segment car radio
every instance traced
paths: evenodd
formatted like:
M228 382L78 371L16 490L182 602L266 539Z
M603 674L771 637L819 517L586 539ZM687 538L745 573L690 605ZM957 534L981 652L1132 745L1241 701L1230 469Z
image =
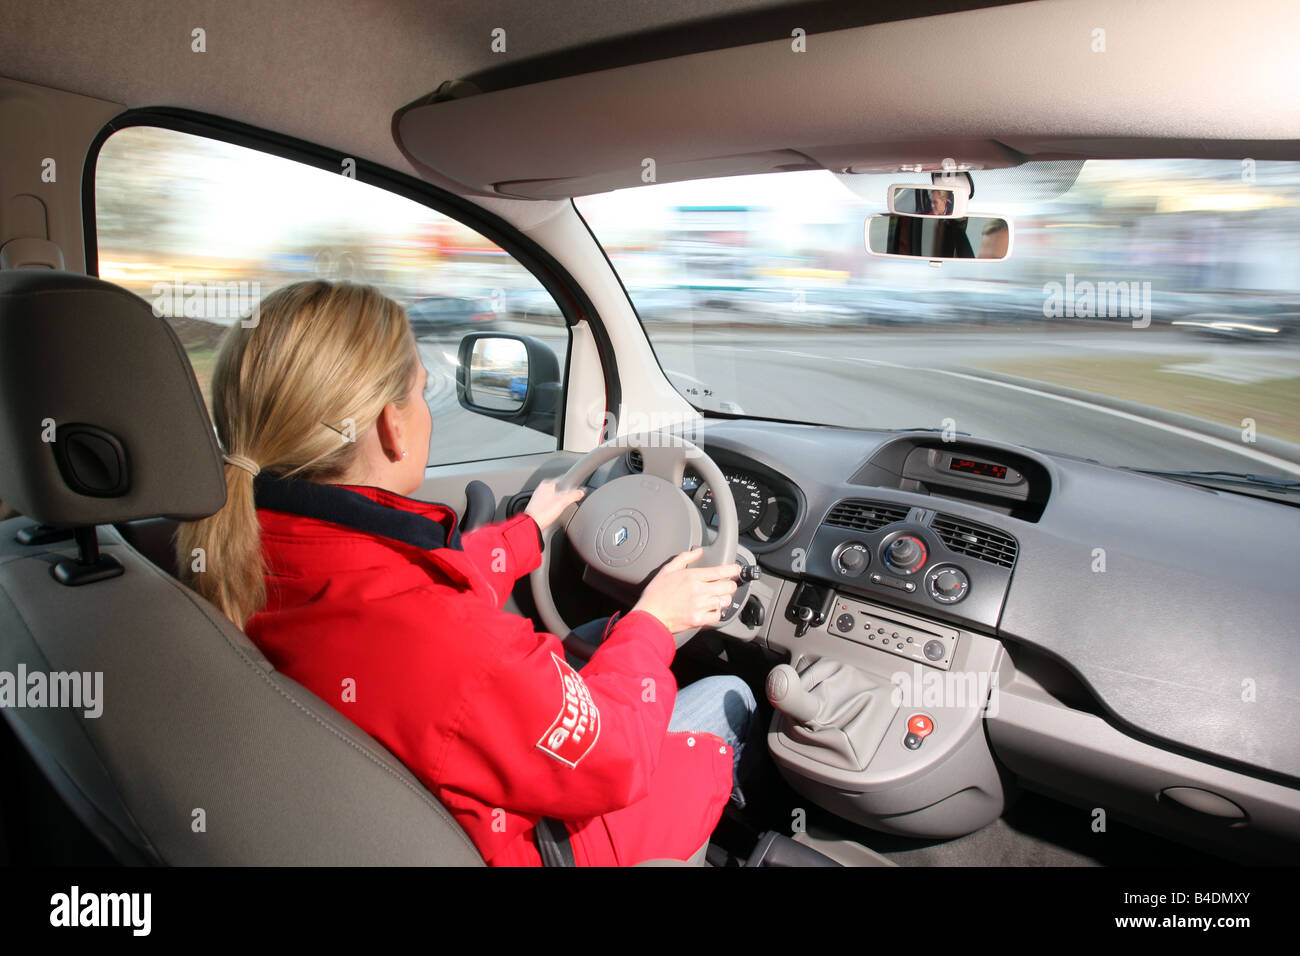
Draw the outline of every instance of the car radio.
M946 670L951 667L958 641L958 631L953 628L908 616L898 612L841 595L835 598L826 622L826 630L831 634L926 665Z

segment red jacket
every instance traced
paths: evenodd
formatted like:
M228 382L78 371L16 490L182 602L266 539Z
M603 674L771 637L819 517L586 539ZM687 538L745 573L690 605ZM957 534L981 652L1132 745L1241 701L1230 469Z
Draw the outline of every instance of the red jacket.
M732 754L719 737L698 733L666 733L678 688L669 667L676 649L667 627L647 612L631 612L614 621L605 641L579 673L567 665L561 640L502 608L518 578L539 566L541 538L535 521L527 514L459 536L452 510L371 487L315 486L311 495L331 500L328 508L275 505L300 514L268 509L258 495L263 548L268 565L266 606L247 623L246 632L277 668L314 692L388 747L448 808L490 865L541 865L533 828L541 816L564 820L577 865L627 865L651 858L685 858L709 839L732 790ZM423 547L444 536L450 546ZM281 489L310 483L278 481Z

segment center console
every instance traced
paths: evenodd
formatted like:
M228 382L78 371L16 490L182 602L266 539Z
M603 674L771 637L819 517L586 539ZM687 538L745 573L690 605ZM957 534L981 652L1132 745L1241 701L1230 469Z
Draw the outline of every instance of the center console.
M784 580L776 605L786 611L773 617L765 639L770 649L789 652L791 663L779 665L768 675L767 694L776 711L768 735L770 753L791 787L811 801L847 819L886 832L915 837L948 838L970 833L997 818L1005 805L1002 785L984 732L983 717L995 715L997 674L1003 651L1000 643L977 633L942 624L833 590ZM801 607L815 610L811 621Z
M968 834L995 820L1005 808L1003 783L986 734L985 717L996 717L1003 645L994 638L1020 555L1016 529L1039 520L1052 487L1047 469L1031 455L1002 447L921 435L887 440L843 481L819 484L815 475L803 475L800 485L814 490L791 538L739 550L738 561L750 571L718 630L733 638L760 643L788 662L771 669L765 690L775 712L767 735L770 754L790 786L818 806L873 829L914 837L944 839Z

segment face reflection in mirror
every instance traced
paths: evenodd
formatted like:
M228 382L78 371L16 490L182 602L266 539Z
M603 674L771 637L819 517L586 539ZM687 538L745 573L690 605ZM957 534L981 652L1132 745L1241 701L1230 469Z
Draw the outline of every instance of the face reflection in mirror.
M981 238L977 257L981 259L1000 259L1006 257L1008 250L1010 234L1006 221L998 219L989 220L981 232Z
M934 215L948 215L952 210L952 195L950 191L946 190L930 190L930 212Z
M499 337L487 337L476 340L471 356L469 380L469 398L475 405L496 411L515 411L522 408L527 397L528 381L528 364L527 351L523 342Z
M894 187L894 195L893 207L898 213L905 214L948 216L953 214L955 206L955 197L952 189L946 187L929 189L925 188Z
M874 254L892 255L930 259L1004 259L1008 255L1010 240L1010 227L1005 219L982 217L940 219L894 214L873 216L868 221L868 250Z

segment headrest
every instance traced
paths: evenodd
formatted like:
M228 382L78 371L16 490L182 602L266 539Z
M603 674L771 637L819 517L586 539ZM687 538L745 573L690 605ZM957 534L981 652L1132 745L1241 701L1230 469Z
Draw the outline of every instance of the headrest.
M224 505L226 493L222 456L192 368L174 331L144 300L106 281L69 272L32 269L0 272L0 498L37 522L65 526L101 524L161 516L192 520L212 514Z

